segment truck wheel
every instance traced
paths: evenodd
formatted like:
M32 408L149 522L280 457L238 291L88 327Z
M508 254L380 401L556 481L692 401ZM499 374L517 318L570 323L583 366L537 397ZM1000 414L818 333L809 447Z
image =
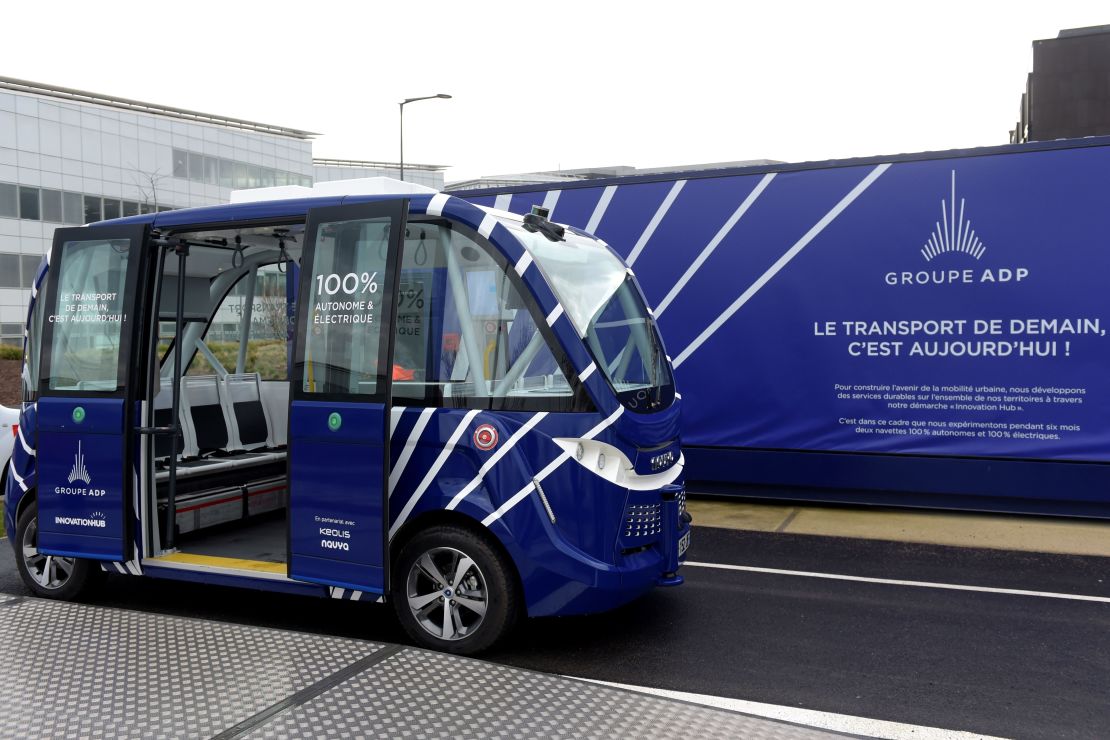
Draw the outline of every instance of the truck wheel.
M514 625L520 608L520 598L511 562L483 538L463 528L447 525L437 525L417 533L402 548L395 567L392 588L392 598L399 621L411 638L420 645L440 651L468 655L483 651L507 635Z
M53 599L72 600L84 593L97 579L100 573L98 564L82 559L41 554L37 548L37 504L31 504L19 516L16 528L16 563L21 577L26 586L39 596Z

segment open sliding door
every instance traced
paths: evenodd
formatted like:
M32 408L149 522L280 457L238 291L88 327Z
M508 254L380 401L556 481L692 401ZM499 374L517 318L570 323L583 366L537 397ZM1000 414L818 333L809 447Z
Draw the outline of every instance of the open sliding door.
M132 461L136 390L144 385L138 378L135 358L145 355L135 343L142 337L143 295L148 225L108 226L59 229L55 232L46 297L39 394L37 404L38 548L43 554L124 561L129 537L128 514L135 478Z
M308 212L297 309L297 335L289 420L289 577L369 593L384 593L388 586L388 428L392 374L393 318L400 250L404 237L408 200L398 199L364 204L314 209Z

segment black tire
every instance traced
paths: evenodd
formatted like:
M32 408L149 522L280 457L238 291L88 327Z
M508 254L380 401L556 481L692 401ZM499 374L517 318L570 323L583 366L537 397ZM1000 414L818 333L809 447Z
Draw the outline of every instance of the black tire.
M435 525L417 533L404 544L394 565L391 592L392 601L399 621L411 639L419 645L440 651L464 655L472 655L486 650L502 639L513 629L521 609L521 597L512 563L497 547L481 536L465 528L451 525ZM444 578L437 584L421 559L426 555L431 558L434 572ZM422 611L410 605L410 595L416 601L431 600ZM453 616L445 637L442 627L449 612ZM474 608L484 603L484 610L480 617ZM460 577L458 566L464 567ZM452 557L456 566L452 571ZM440 635L433 634L437 627Z
M61 600L75 600L89 590L93 585L101 580L102 572L97 562L74 558L58 558L56 563L52 558L48 564L55 574L54 578L44 577L47 567L44 555L30 556L25 551L25 544L33 548L37 543L37 504L32 503L19 515L13 544L18 571L25 585L37 596ZM70 566L69 574L62 580L60 575L66 565Z

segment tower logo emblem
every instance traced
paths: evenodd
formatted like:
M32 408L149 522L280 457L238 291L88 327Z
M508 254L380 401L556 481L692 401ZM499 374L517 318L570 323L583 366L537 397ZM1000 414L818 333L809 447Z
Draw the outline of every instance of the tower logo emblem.
M78 447L73 466L68 476L67 481L73 483L79 480L87 485L91 485L91 480L90 475L86 467L80 441L79 440Z
M965 218L965 199L959 198L959 208L957 216L956 172L953 168L951 172L951 192L948 200L941 200L941 219L936 222L935 229L921 250L924 259L929 263L938 255L949 252L962 252L979 261L987 249L972 229L970 220Z

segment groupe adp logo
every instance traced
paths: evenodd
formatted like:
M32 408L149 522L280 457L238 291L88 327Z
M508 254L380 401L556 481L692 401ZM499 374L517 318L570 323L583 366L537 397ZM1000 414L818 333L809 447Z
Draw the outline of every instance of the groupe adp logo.
M73 464L67 477L68 486L56 486L53 491L59 495L99 497L106 495L106 491L92 486L92 477L86 465L81 441L78 441L78 447L73 459ZM73 485L78 482L83 483L83 486Z
M884 276L885 284L896 286L996 283L1018 283L1029 277L1029 269L1025 267L967 267L968 260L979 263L987 252L987 247L971 223L967 199L957 195L957 173L954 168L951 172L950 189L940 200L940 219L935 221L933 231L918 252L930 268L887 272Z

